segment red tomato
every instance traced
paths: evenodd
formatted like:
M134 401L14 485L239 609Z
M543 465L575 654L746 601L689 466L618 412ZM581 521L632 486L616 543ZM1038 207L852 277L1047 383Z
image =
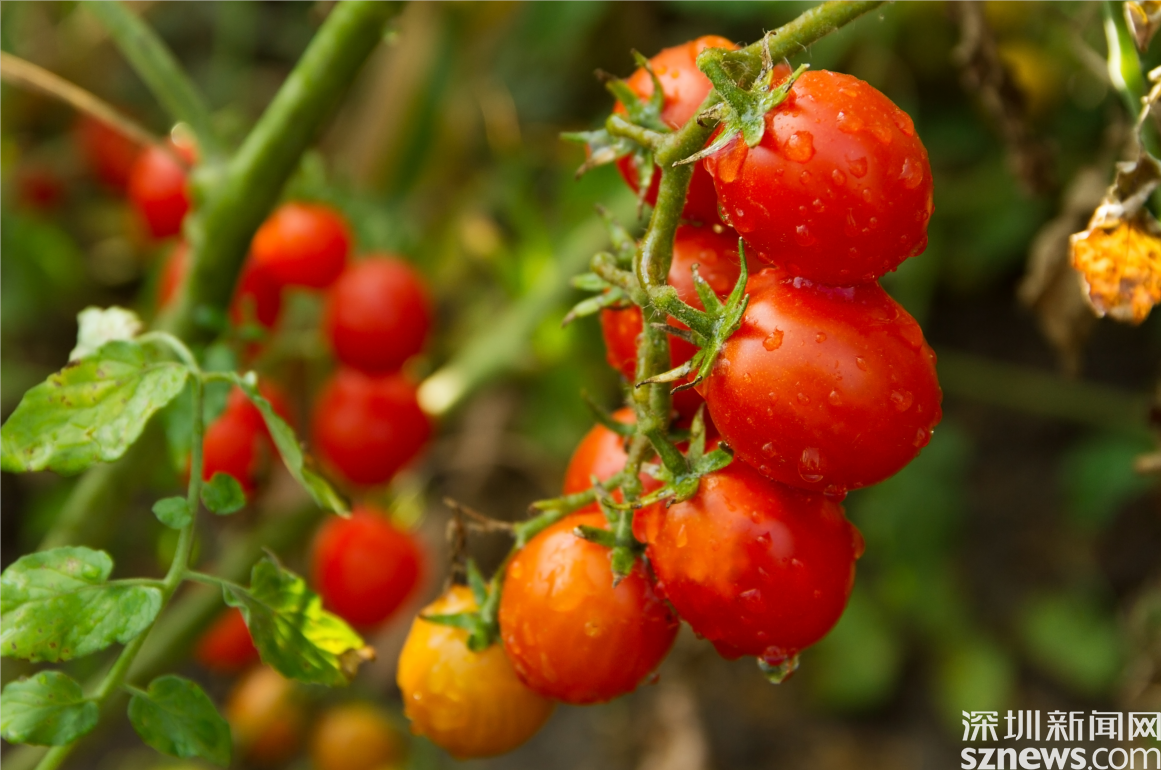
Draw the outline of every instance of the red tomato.
M740 137L705 160L725 216L761 259L786 269L790 274L826 284L844 285L871 281L896 268L905 258L921 254L927 245L926 226L933 210L932 178L926 150L916 134L911 118L876 89L852 76L823 70L804 73L792 86L791 96L767 115L765 136L757 146L749 149Z
M59 206L65 198L67 191L64 181L52 167L42 163L31 161L21 164L17 169L16 180L20 203L32 209L43 211L51 211Z
M699 386L717 430L737 455L767 476L786 484L836 494L882 481L900 470L926 445L941 416L941 393L935 372L935 357L915 320L875 282L846 288L820 286L769 268L750 278L746 288L751 298L739 329L725 344L710 375Z
M396 371L408 359L421 351L430 329L432 317L431 303L422 277L404 261L389 256L374 256L353 265L344 272L329 290L323 325L336 356L342 363L369 373Z
M259 654L253 642L240 610L230 607L223 611L214 622L201 636L196 645L194 654L199 663L208 669L221 673L231 674L240 672L259 660Z
M598 513L574 514L543 531L515 555L507 568L498 616L504 648L520 679L536 692L572 704L600 703L632 691L659 665L673 644L679 623L650 585L641 562L614 588L609 549L576 536L573 531L579 525L608 528L604 516Z
M152 146L144 149L133 164L128 183L128 195L132 204L144 221L150 234L156 239L177 235L181 232L182 222L191 205L187 189L187 177L186 170L173 155L173 151L157 146Z
M268 436L269 434L265 421L260 411L240 388L234 386L229 394L225 411L237 418L243 420ZM281 389L268 379L262 379L258 385L259 393L268 401L275 412L292 427L296 424L288 397Z
M634 519L634 535L647 543L647 556L657 576L658 588L697 634L711 641L725 658L754 655L775 666L788 660L800 650L820 640L840 618L854 581L856 560L864 548L858 530L845 519L841 505L822 495L798 490L767 480L743 462L736 460L726 468L702 478L698 494L663 511L645 512Z
M313 288L326 288L338 278L346 265L351 242L348 225L340 213L325 205L295 202L282 205L276 209L257 231L252 242L251 255L255 264L267 270L274 281L282 285L292 285Z
M79 119L75 131L75 136L82 153L89 165L103 183L118 190L123 189L128 185L133 165L140 151L140 146L131 139L104 123L84 113Z
M711 82L696 68L696 57L707 48L723 48L734 50L738 47L726 38L710 35L670 48L665 49L649 60L662 85L664 100L661 116L663 122L672 129L678 129L696 114L697 110L712 88ZM694 172L683 213L686 219L708 223L719 223L718 204L712 180L699 163ZM647 98L653 94L653 82L645 68L638 68L625 82L639 96ZM617 160L617 167L626 181L634 191L638 190L637 172L630 155ZM655 167L650 188L645 197L649 205L655 205L660 181L660 169ZM613 110L619 114L626 114L625 107L618 102Z
M262 463L265 439L260 429L244 419L230 412L225 412L206 428L203 440L203 479L208 480L218 471L234 477L248 494L256 489Z
M431 423L419 406L415 386L401 374L371 376L350 368L340 368L323 387L315 403L313 426L314 441L320 455L345 478L356 484L373 485L388 482L397 471L418 455L431 435Z
M585 436L575 450L566 469L562 492L567 495L585 491L591 488L591 477L595 476L602 482L622 471L628 458L625 448L625 439L605 426L597 423ZM625 424L635 424L635 416L631 408L621 408L612 415L615 420ZM661 483L643 471L640 476L644 491L649 492L660 487ZM622 499L619 490L612 495L618 500ZM588 510L597 511L595 503Z
M243 266L230 308L231 321L236 325L248 320L254 320L269 329L276 325L281 312L282 300L281 287L273 281L268 272L255 265L252 259L247 259ZM170 254L163 268L158 285L158 308L162 309L171 305L185 280L189 267L189 252L187 243L180 241Z
M348 519L336 517L327 520L320 529L314 543L312 559L313 583L327 608L356 626L371 627L382 623L406 601L418 584L422 567L422 558L419 547L411 535L396 528L383 513L365 506L356 507Z

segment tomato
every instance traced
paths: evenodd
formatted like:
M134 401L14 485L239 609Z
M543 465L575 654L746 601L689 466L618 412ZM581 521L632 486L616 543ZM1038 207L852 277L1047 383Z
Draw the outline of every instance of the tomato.
M824 495L802 491L768 480L738 459L725 468L702 478L696 496L662 511L645 512L634 519L634 534L648 544L646 553L657 576L658 588L696 633L712 642L723 657L758 656L771 666L787 662L800 650L820 640L840 618L854 581L855 561L862 553L862 537L846 519L840 504Z
M346 265L351 245L351 238L348 225L340 213L326 205L298 202L291 202L277 208L262 225L253 238L251 250L252 258L257 265L268 270L273 280L282 285L304 286L310 288L326 288L338 278Z
M418 619L413 622L398 662L397 682L402 694L405 714L411 721L412 731L431 740L459 759L493 756L507 752L522 744L538 731L553 711L554 703L531 690L520 682L501 645L494 644L478 654L467 647L467 631ZM477 606L468 587L454 586L424 609L422 615L452 614L477 610Z
M230 308L230 320L237 325L252 319L268 329L276 325L281 312L282 302L281 286L274 282L268 271L256 265L251 258L244 263ZM176 300L178 292L184 283L189 267L189 249L185 241L180 241L171 252L164 265L158 284L157 304L159 309L167 308Z
M260 411L240 388L234 386L228 396L225 412L235 416L269 436L268 428ZM259 393L269 402L274 412L291 426L296 424L288 397L281 389L268 379L262 379L258 385Z
M567 495L586 491L592 487L591 479L594 475L599 481L605 481L623 470L628 458L623 437L598 422L584 437L574 451L566 470L563 485L563 493ZM636 423L632 408L622 408L613 413L613 418L618 422L629 425ZM662 483L642 471L639 477L646 492L659 488ZM622 499L618 489L613 496L618 500ZM595 503L588 510L597 511Z
M844 285L871 281L894 269L906 258L920 254L927 245L926 227L933 209L931 172L925 148L915 132L911 118L876 89L852 76L825 71L804 73L793 85L788 99L766 115L766 131L759 145L749 149L740 136L702 162L712 177L723 213L759 258L784 268L790 274L825 284Z
M314 584L326 607L357 627L372 627L384 622L409 598L419 582L422 566L421 550L411 535L396 528L382 512L364 506L356 507L349 518L332 517L321 527L315 540L312 559Z
M267 444L260 428L231 412L225 412L207 427L203 439L203 479L208 481L215 473L222 472L235 478L248 495L256 490Z
M115 129L87 114L82 114L76 125L75 138L85 159L100 181L110 187L120 190L127 186L131 175L131 170L140 151L140 145Z
M693 282L692 269L696 264L702 277L723 300L734 287L740 273L737 235L729 229L719 233L708 227L679 226L676 232L672 259L667 281L675 289L683 302L699 309L704 309ZM635 306L623 310L604 309L600 318L608 362L631 382L635 380L638 337L643 329L642 311ZM670 357L672 366L677 367L690 360L697 352L697 347L678 337L670 336ZM703 402L695 391L684 390L674 394L674 408L680 415L691 416ZM671 317L668 322L680 328L686 327Z
M231 674L240 672L259 660L259 654L252 641L250 634L240 610L230 607L223 611L214 622L201 636L196 644L194 656L204 667L217 672Z
M664 97L661 119L671 129L678 129L696 114L697 110L712 88L710 81L696 67L696 57L707 48L722 48L734 50L738 47L726 38L711 35L704 36L675 47L664 49L650 60L653 69L661 83ZM685 219L713 224L719 222L718 205L712 179L700 165L695 167L683 213ZM645 68L638 68L626 81L630 89L639 96L647 98L653 94L653 82ZM638 175L631 156L625 156L617 161L617 166L623 177L634 191L638 191ZM650 187L645 197L649 205L655 205L660 181L660 169L655 166ZM625 107L618 102L613 111L619 114L626 115Z
M46 164L31 161L20 164L16 174L16 184L18 192L18 199L22 205L34 210L43 211L50 211L59 207L66 197L67 190L63 179L52 167Z
M710 375L699 386L717 430L738 456L771 478L794 486L841 495L847 490L878 483L896 473L919 453L941 418L941 393L936 376L935 357L916 321L875 282L844 288L820 286L769 268L750 278L746 288L751 298L738 331L725 343Z
M356 702L331 707L316 723L310 745L310 753L315 770L385 770L401 766L406 754L406 745L392 723L379 708L369 703Z
M423 279L410 265L399 259L386 256L375 256L350 266L328 291L323 327L337 358L344 364L371 373L395 371L409 358L420 352L427 338L432 319L431 303Z
M355 484L372 485L388 482L397 471L416 457L426 444L431 434L431 424L425 413L420 409L414 384L402 374L368 375L353 369L340 368L323 387L315 402L313 425L314 442L322 458L344 477Z
M263 767L281 764L293 756L300 746L307 722L305 710L298 697L291 682L272 669L262 666L251 670L237 684L226 701L224 714L231 727L235 742L246 761Z
M504 647L520 679L538 693L572 704L600 703L632 691L657 668L671 647L678 631L678 621L651 586L640 561L614 588L609 549L576 536L574 529L581 525L608 529L605 517L599 513L577 513L542 531L517 553L507 567L499 611L499 619Z
M128 182L128 198L146 225L148 231L155 238L164 238L181 233L182 223L191 205L187 187L187 177L186 170L174 155L175 150L152 145L142 151L132 166Z

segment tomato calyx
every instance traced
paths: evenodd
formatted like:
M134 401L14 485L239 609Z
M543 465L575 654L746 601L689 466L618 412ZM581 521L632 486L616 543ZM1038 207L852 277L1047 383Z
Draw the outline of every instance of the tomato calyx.
M466 563L465 570L468 584L478 608L474 611L447 614L419 615L420 619L431 623L459 628L468 632L466 643L470 651L479 653L487 649L499 639L500 632L498 618L498 612L502 588L503 564L496 572L490 581L485 581L474 561L470 559Z
M689 447L685 455L686 469L674 469L669 462L654 466L645 466L645 471L663 483L661 487L642 497L637 504L644 506L663 501L671 501L667 504L686 501L697 494L702 477L728 466L733 461L733 451L719 442L707 452L706 428L703 404L695 414L690 427Z
M562 321L562 328L578 318L595 314L604 309L626 309L641 301L647 301L632 272L633 261L638 246L637 242L621 224L602 206L597 205L597 210L602 219L609 234L613 252L601 251L592 258L589 272L575 276L571 281L572 286L582 291L594 292L594 296L588 297L577 304L567 313Z

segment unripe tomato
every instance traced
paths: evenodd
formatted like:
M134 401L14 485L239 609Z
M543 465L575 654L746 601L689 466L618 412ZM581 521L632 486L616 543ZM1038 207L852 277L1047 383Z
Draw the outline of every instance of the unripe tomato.
M752 277L746 286L750 299L740 327L724 345L711 373L699 386L717 430L737 455L768 477L787 484L840 496L847 490L878 483L896 473L921 451L941 417L941 393L935 372L935 357L916 321L875 282L844 288L820 286L769 268Z
M145 223L150 234L155 238L164 238L181 233L182 222L191 205L187 189L187 176L186 171L170 150L157 146L152 146L144 149L133 164L128 181L128 198Z
M312 562L313 582L326 607L357 627L372 627L384 622L408 599L418 584L422 568L422 556L418 545L410 534L396 528L383 513L365 506L355 507L348 519L336 517L327 520L320 529L314 543Z
M264 767L281 764L293 756L301 744L306 725L306 713L294 690L294 684L269 667L263 666L252 670L239 681L227 699L224 709L224 714L231 727L235 743L246 761Z
M344 364L369 373L397 371L406 360L420 352L426 340L432 321L431 305L423 278L404 261L389 256L375 256L354 264L343 273L328 292L323 327L338 360Z
M595 476L599 481L605 481L623 470L628 458L625 447L625 439L599 422L584 436L571 457L564 476L563 493L567 495L586 491L592 487L591 478ZM634 411L627 407L615 411L612 416L618 422L630 425L635 423ZM658 489L662 483L643 471L639 476L645 493ZM620 490L615 490L613 495L618 501L622 499ZM596 503L584 510L598 511Z
M604 515L597 512L571 515L537 535L513 557L507 568L498 616L504 647L520 679L535 691L571 704L597 704L632 691L657 668L673 644L680 624L650 584L641 561L636 564L630 574L614 586L609 549L576 536L573 531L581 525L608 529Z
M653 69L661 83L664 97L661 119L670 129L678 129L696 114L697 110L712 88L711 82L696 66L697 55L707 48L722 48L734 50L738 47L726 38L710 35L664 50L649 60ZM695 167L683 213L685 219L712 224L719 221L717 198L711 178L699 164ZM647 98L653 94L653 82L645 68L638 68L625 82L639 96ZM631 157L627 156L617 160L617 166L625 180L634 191L638 191L638 176ZM650 187L644 199L651 205L655 205L660 182L661 170L655 166ZM625 115L625 107L618 102L613 111Z
M207 669L221 673L231 674L240 672L259 660L259 654L254 645L244 619L239 609L231 607L224 610L207 630L200 637L195 647L194 657Z
M229 310L231 321L236 325L248 320L256 321L268 329L274 327L281 313L282 295L281 287L273 281L268 272L254 264L253 259L246 259L242 269ZM178 292L184 283L189 269L189 251L187 242L181 241L171 251L162 270L158 283L157 304L159 309L167 308L176 300Z
M112 188L120 190L125 188L129 181L132 167L140 151L138 144L118 131L87 114L81 114L75 129L75 137L85 159L100 181Z
M855 561L863 551L861 534L845 519L841 505L823 495L798 490L767 480L744 462L736 460L727 467L702 478L698 492L692 499L634 518L634 535L647 543L647 555L656 574L659 589L696 633L712 642L723 657L758 656L771 665L779 665L823 637L841 616L854 581Z
M253 238L251 249L252 258L257 265L267 270L275 283L313 288L325 288L335 281L346 266L351 240L348 225L340 213L326 205L297 202L291 202L277 208L262 225Z
M719 201L727 219L761 260L783 267L789 274L825 284L844 285L871 281L896 268L906 258L920 254L927 245L926 226L933 210L932 178L926 150L916 134L911 118L871 85L846 74L810 70L794 82L788 98L766 116L766 130L760 144L750 149L740 136L702 162L713 178Z
M398 662L397 683L402 692L405 715L411 720L412 731L431 740L459 759L493 756L507 752L522 744L538 731L553 711L554 703L526 687L517 677L501 645L495 643L479 654L468 649L466 630L428 622L416 617L409 632ZM438 615L474 611L477 607L469 589L463 586L454 586L442 596L424 609L422 615Z
M369 703L348 703L331 708L317 721L310 745L310 753L315 770L386 770L402 766L406 753L406 745L394 726L380 709Z
M388 482L397 471L416 457L426 444L431 432L431 423L418 404L415 385L402 374L371 376L350 368L340 368L323 387L316 399L313 422L314 444L322 458L349 481L366 486Z

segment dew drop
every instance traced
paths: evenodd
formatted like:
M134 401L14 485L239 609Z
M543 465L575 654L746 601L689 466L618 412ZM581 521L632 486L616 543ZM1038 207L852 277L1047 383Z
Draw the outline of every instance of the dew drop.
M840 502L845 499L847 493L846 489L834 484L830 484L825 487L823 491L824 496L837 502Z
M924 343L924 339L922 331L917 323L912 322L901 325L900 332L905 342L913 349L919 350Z
M800 173L799 178L800 182L805 186L810 184L811 176L810 172L805 170Z
M737 179L748 155L748 147L745 141L735 139L733 146L728 148L724 153L719 153L714 156L716 159L715 176L717 180L723 183L732 183Z
M852 238L858 234L858 228L854 218L852 209L848 209L846 220L844 226L844 233L847 237Z
M815 152L813 145L813 137L811 133L806 131L795 131L787 141L784 147L785 154L790 160L801 163L807 162L814 156Z
M799 392L796 397L798 402L803 405L810 405L810 398L805 393Z
M909 391L903 391L893 390L890 395L891 402L898 412L903 412L909 409L913 402L913 394Z
M795 240L798 245L804 247L810 246L817 242L817 239L813 236L805 225L797 225L795 235Z
M896 109L892 116L894 123L905 136L912 137L915 135L915 131L913 121L907 113L900 109Z
M906 189L915 189L922 181L924 176L922 164L913 158L908 157L904 161L900 178Z
M911 249L908 253L908 257L914 257L920 255L925 251L928 244L928 237L924 234Z
M853 134L859 131L864 127L864 123L862 119L856 115L847 111L840 111L837 116L836 123L840 131L847 134Z
M873 230L877 229L878 223L878 219L875 217L871 217L868 221L868 229L873 231Z
M864 358L860 356L855 358L855 361L857 368L864 372L868 370L867 364Z
M865 203L871 203L873 198L872 191L868 188L863 188L861 195Z
M758 659L758 665L764 677L772 684L780 684L789 679L798 668L799 662L797 655L786 656L780 653L775 655L767 654Z
M765 455L773 457L775 453L775 448L772 442L767 442L762 446L761 450Z
M591 638L594 638L600 635L601 631L600 626L597 622L590 620L585 622L584 627L584 631L585 635Z
M798 471L801 478L808 483L817 483L823 479L823 474L820 472L821 468L821 458L819 450L813 447L809 447L803 450L798 465Z
M826 332L819 331L816 335L816 342L821 343L825 342L827 338Z
M832 179L837 187L845 185L847 178L845 173L836 168L832 172Z
M882 144L887 145L892 141L892 133L889 126L876 122L869 127L869 131L876 140Z
M782 344L784 336L784 332L776 327L763 341L763 347L768 351L773 351L778 349Z
M930 442L930 431L924 428L918 428L914 442L914 446L918 448L923 448Z
M739 594L739 599L752 604L761 603L761 593L759 589L753 588Z
M817 213L823 213L825 209L823 202L819 199L815 199L811 205L813 210Z
M837 390L832 390L828 397L828 403L835 407L840 406L842 403L841 397Z
M847 157L848 169L856 178L861 178L866 175L868 168L868 163L865 156L861 156L856 158Z

